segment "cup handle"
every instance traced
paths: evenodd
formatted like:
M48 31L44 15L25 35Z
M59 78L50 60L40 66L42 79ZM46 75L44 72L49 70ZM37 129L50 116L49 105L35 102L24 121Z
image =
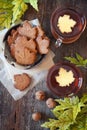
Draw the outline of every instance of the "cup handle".
M55 43L55 47L57 48L61 46L62 42L62 39L58 38Z

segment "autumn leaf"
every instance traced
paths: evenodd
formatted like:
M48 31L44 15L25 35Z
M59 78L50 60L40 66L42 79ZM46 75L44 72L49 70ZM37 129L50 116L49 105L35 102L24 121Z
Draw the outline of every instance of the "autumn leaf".
M11 24L12 14L13 12L12 11L13 5L11 4L11 0L3 0L5 1L1 0L0 1L0 29L3 29L4 27L9 28Z
M82 98L81 99L82 104L83 103L87 103L87 94L84 94Z
M38 11L38 0L24 0L25 3L29 3L32 7Z
M28 7L23 1L24 0L14 0L12 3L14 6L12 10L13 10L13 17L12 22L13 24L16 20L21 18L21 17L24 13Z
M55 111L59 111L68 109L72 109L73 115L73 119L74 121L77 115L81 110L81 107L84 106L83 102L79 102L79 98L78 97L75 97L71 98L64 98L64 100L59 99L55 101L57 102L61 105L56 106L53 111L54 114Z
M19 20L23 15L27 9L28 8L28 4L26 3L28 3L36 10L38 10L38 0L0 0L0 30L5 29L3 28L8 28L17 21L19 21Z
M87 94L85 95L84 95L80 100L78 96L73 96L72 98L56 99L56 103L57 101L59 105L56 106L53 110L54 111L52 111L56 118L57 119L48 119L50 120L41 125L42 127L49 128L51 130L86 130L87 128Z
M82 110L78 115L76 119L76 120L75 124L74 124L70 126L70 130L86 130L87 128L87 107L86 105L83 109L82 107Z
M63 58L67 60L71 62L69 63L72 63L76 65L76 66L80 66L87 67L87 59L85 59L77 53L76 54L76 58L74 57L65 57Z
M55 130L59 128L59 130L67 130L68 127L72 124L73 124L72 110L66 110L68 111L63 111L65 112L61 115L63 116L60 116L59 120L51 119L49 119L49 122L47 122L40 126L44 127L49 128L51 129L49 130L53 129L51 130Z

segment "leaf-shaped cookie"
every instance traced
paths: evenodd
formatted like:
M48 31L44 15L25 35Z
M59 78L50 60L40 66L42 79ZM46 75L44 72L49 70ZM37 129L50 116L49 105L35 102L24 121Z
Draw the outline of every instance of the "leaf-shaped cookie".
M59 70L59 75L54 78L56 78L56 82L58 82L61 87L69 86L75 79L74 76L73 72L71 70L69 71L65 70L67 69L61 68Z
M58 19L58 24L57 25L62 33L68 33L72 32L72 28L76 25L76 21L70 18L70 15L66 15L66 13L64 16L60 16Z
M31 39L35 39L37 34L37 30L36 27L32 27L28 21L25 21L23 24L23 26L19 27L17 30L20 35L25 36Z
M40 54L47 54L48 52L48 50L50 42L48 38L46 36L43 38L40 36L38 36L36 40L37 41L38 49Z

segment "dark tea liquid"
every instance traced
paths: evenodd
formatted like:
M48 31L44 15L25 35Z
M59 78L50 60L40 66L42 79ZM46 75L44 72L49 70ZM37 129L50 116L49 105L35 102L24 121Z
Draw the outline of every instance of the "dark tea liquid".
M73 94L77 93L80 88L81 88L82 84L82 78L81 74L77 68L71 64L65 63L60 63L56 65L54 66L56 67L52 67L49 72L47 78L47 84L50 89L57 95L62 97L67 96L73 95ZM58 76L59 70L61 68L63 68L67 70L68 71L70 71L71 70L74 76L73 76L75 79L73 83L72 83L68 86L61 87L57 81L56 81L55 77Z
M83 31L86 25L86 20L85 16L82 15L78 9L78 11L71 8L62 8L64 9L60 8L62 9L56 9L52 15L51 20L51 30L53 35L56 39L61 38L62 39L64 43L68 43L71 42L69 43L73 42L78 39L81 34ZM69 15L71 20L72 18L75 22L76 20L76 23L74 27L72 28L72 32L66 33L62 33L57 25L58 24L58 20L60 16L64 16L65 15Z

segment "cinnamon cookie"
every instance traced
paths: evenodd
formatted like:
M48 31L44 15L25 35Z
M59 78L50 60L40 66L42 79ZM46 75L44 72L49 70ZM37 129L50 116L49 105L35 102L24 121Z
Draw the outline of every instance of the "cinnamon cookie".
M25 89L29 86L31 82L31 78L28 74L24 73L22 74L18 74L14 75L15 87L15 88L20 90L21 91Z

